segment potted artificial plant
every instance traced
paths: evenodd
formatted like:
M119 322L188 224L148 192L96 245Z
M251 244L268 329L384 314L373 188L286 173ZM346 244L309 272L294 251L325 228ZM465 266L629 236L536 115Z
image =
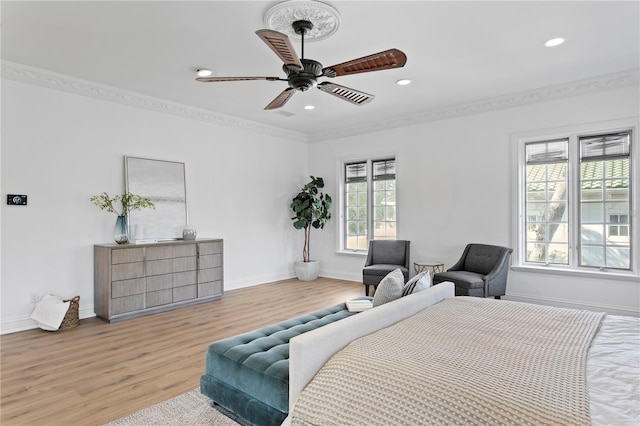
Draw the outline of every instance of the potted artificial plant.
M294 228L304 230L303 262L297 261L294 266L294 270L298 279L305 281L315 280L319 274L320 265L319 261L311 261L309 256L310 236L311 228L322 229L331 217L330 209L331 205L331 197L327 194L322 193L320 189L324 187L324 178L311 176L311 181L301 188L299 193L292 200L291 207L295 215L292 219Z

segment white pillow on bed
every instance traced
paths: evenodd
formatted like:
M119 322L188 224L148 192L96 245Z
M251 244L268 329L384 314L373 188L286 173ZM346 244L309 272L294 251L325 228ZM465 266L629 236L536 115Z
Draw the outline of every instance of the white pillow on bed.
M428 269L420 273L415 276L404 285L402 293L402 297L425 290L425 289L429 288L432 284L431 272Z
M404 284L404 275L400 269L395 269L383 278L378 285L375 291L373 302L374 307L393 301L401 297Z

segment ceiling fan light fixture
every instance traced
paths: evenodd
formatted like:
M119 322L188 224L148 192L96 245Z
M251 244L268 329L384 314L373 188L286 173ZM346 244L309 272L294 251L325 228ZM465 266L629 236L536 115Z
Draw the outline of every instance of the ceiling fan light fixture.
M409 79L400 79L396 81L396 84L400 86L405 86L411 84L411 80Z
M548 40L543 44L547 47L554 47L558 46L562 44L566 41L566 39L562 37L557 37Z
M204 68L200 68L196 70L197 75L200 77L208 77L212 75L214 73L209 69Z

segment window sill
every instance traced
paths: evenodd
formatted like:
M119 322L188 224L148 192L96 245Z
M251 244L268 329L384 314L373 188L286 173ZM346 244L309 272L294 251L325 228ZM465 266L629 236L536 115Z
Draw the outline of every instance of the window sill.
M336 253L338 255L342 255L360 257L366 257L368 253L367 251L359 251L341 250L337 250Z
M541 273L542 274L560 275L598 279L602 279L633 282L640 283L640 276L631 272L627 273L606 271L592 271L569 269L565 269L556 267L519 265L512 265L510 270L521 272Z

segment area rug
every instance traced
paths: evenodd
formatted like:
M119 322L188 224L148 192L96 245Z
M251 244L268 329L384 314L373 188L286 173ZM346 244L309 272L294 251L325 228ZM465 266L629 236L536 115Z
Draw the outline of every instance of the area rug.
M207 425L226 426L236 426L240 425L210 405L211 401L205 396L200 393L199 389L196 389L155 405L109 423L104 426L153 426L157 425L168 426L203 426Z

